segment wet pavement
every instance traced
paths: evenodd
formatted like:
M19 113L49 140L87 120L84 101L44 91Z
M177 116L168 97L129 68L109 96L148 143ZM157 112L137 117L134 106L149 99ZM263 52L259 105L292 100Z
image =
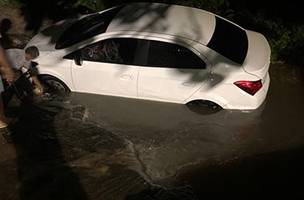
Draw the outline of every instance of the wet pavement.
M189 107L184 105L83 94L73 94L66 99L42 101L30 106L11 107L9 113L18 117L18 121L14 129L15 136L13 145L4 144L0 145L0 199L20 199L24 200L35 199L132 199L203 199L207 196L245 197L247 199L257 196L304 196L302 189L304 159L304 133L303 129L304 119L304 74L302 68L283 65L272 65L271 70L271 84L267 99L261 108L251 112L226 110L215 112L193 106Z

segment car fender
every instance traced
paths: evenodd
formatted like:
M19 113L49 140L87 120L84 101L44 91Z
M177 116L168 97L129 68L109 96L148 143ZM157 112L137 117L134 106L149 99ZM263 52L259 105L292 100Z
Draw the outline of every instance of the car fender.
M212 92L208 92L199 90L184 102L184 104L186 104L192 101L201 100L205 100L210 101L214 103L215 103L221 107L225 109L227 109L227 104L228 104L227 100L220 95L218 94L214 91Z

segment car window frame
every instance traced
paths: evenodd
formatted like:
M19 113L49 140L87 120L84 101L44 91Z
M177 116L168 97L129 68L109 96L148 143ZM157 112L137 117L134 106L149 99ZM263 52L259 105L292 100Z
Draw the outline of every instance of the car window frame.
M122 38L124 38L129 39L127 38L142 40L150 40L163 42L182 46L182 47L186 48L197 56L206 64L206 68L200 70L204 70L211 71L212 64L211 63L205 55L192 45L190 44L194 44L192 40L174 38L174 40L170 38L152 35L150 36L143 34L144 35L138 34L131 34L123 33L121 34L112 34L100 36L96 38L96 37L92 40L93 39L88 39L84 41L78 43L68 48L62 50L74 49L61 58L65 59L74 60L75 60L74 55L82 49L90 45L109 39ZM148 66L144 66L136 64L134 65L130 65L128 66L147 67L159 68L176 69L184 69L195 70L199 70L201 69L181 68L159 67ZM138 47L136 47L134 58L138 55L137 53ZM117 63L99 62L98 63L111 64L115 64ZM208 48L203 45L196 43L201 46L202 46L207 49ZM145 55L146 59L148 58L148 55ZM146 54L148 54L147 49L145 53ZM87 44L86 43L87 41L91 41ZM95 62L93 61L85 61L88 62ZM122 65L128 65L126 64L119 64Z

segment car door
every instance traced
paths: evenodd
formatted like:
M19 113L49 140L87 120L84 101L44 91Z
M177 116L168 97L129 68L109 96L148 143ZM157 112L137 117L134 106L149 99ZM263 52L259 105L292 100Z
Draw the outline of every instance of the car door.
M147 53L147 60L144 66L140 67L138 85L138 97L146 99L152 99L173 102L182 103L199 89L208 79L209 71L205 62L197 55L192 51L185 47L180 45L166 42L151 40L145 40L149 47Z
M75 91L118 96L133 97L137 97L137 85L138 67L133 65L134 56L136 48L136 40L125 38L114 38L112 39L108 39L92 44L81 49L73 53L81 63L76 64L76 61L72 66L72 74Z

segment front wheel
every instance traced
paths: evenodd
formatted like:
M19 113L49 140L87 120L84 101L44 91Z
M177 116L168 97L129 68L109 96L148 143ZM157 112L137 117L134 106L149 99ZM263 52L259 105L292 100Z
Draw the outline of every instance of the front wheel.
M63 97L67 96L70 92L70 89L60 80L54 77L45 75L39 76L39 78L44 90L43 94L45 95L43 96L48 96L53 98L56 97Z

